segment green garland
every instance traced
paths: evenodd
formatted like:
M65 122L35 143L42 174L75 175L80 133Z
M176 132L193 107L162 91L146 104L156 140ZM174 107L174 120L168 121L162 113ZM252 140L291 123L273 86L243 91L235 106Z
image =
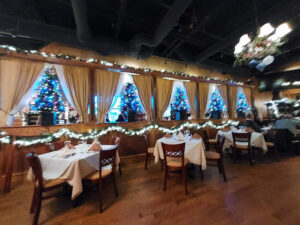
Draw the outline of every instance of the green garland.
M175 133L180 131L185 128L196 129L200 129L204 128L208 126L217 129L222 129L227 126L233 125L235 126L239 124L239 121L228 120L224 123L217 125L210 121L206 122L203 124L199 124L195 123L185 122L175 127L171 128L164 127L154 123L140 129L126 129L120 126L115 126L115 125L99 130L95 130L88 133L78 133L70 130L66 128L63 128L56 132L48 135L41 135L37 137L31 138L22 138L14 141L14 145L23 146L29 146L37 144L46 143L52 142L55 139L59 138L64 135L69 138L79 139L80 140L84 140L96 138L105 135L110 132L115 131L120 132L126 135L132 136L136 135L139 136L143 135L153 129L157 129L165 133Z

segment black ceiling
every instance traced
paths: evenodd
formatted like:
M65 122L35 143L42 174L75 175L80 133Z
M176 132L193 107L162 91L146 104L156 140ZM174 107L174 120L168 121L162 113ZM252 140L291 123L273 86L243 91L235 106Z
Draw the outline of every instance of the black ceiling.
M269 22L275 26L287 21L291 23L294 29L288 36L289 41L283 47L273 66L292 57L299 55L300 40L299 36L300 10L300 0L294 0L176 0L86 0L87 24L84 36L90 30L91 36L79 41L76 35L76 22L74 18L72 3L79 0L0 0L0 44L9 44L28 49L38 49L54 41L67 45L95 50L103 54L116 53L134 55L138 57L146 57L152 54L163 57L199 64L217 65L227 67L231 67L234 61L233 52L234 47L241 35L248 32L256 32L256 18L259 25ZM150 43L159 32L158 29L168 13L174 18L173 4L182 1L176 5L181 7L182 2L191 2L186 4L186 8L176 21L168 22L169 27L159 33L167 32L166 35L161 35L162 38ZM136 34L143 34L143 38L148 41L148 45L141 44L140 48L132 47ZM180 14L180 8L176 12ZM80 10L85 7L80 6Z

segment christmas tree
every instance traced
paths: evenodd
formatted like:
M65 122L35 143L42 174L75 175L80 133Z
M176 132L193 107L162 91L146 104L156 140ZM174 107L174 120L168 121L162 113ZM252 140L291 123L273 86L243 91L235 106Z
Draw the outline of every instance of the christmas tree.
M142 109L142 105L138 95L136 86L132 83L126 83L126 86L124 91L122 94L120 104L122 110L129 112L141 113L143 111Z
M211 112L222 111L226 111L226 106L222 97L218 88L216 88L214 92L212 94L210 100L208 111Z
M239 87L238 96L236 108L236 111L239 112L243 112L245 113L249 108L249 107L245 94L244 94L242 89L240 88Z
M60 87L58 78L56 72L54 68L47 68L44 74L37 85L36 93L35 96L30 104L30 109L33 111L47 111L64 112L65 110L64 103L62 99L62 95Z
M184 90L180 87L176 87L175 95L171 104L171 111L188 111L189 109L188 101L187 100L187 96L185 94Z

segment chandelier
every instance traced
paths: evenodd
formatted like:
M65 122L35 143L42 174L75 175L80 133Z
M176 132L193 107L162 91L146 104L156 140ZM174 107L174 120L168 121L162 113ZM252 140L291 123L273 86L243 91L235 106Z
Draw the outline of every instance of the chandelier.
M242 35L238 43L235 47L234 54L236 58L235 63L234 61L234 66L247 65L252 69L255 68L261 72L265 69L265 67L271 64L274 60L274 56L280 52L278 48L288 40L284 37L291 32L291 29L287 23L280 24L276 29L268 22L258 29L256 34L252 40L250 38L248 34Z

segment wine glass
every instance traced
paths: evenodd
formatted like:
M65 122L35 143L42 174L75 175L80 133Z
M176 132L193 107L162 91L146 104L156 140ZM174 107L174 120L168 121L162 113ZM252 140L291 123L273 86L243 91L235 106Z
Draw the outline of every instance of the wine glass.
M67 140L69 141L65 141L64 143L65 145L65 148L69 149L70 147L71 141Z

